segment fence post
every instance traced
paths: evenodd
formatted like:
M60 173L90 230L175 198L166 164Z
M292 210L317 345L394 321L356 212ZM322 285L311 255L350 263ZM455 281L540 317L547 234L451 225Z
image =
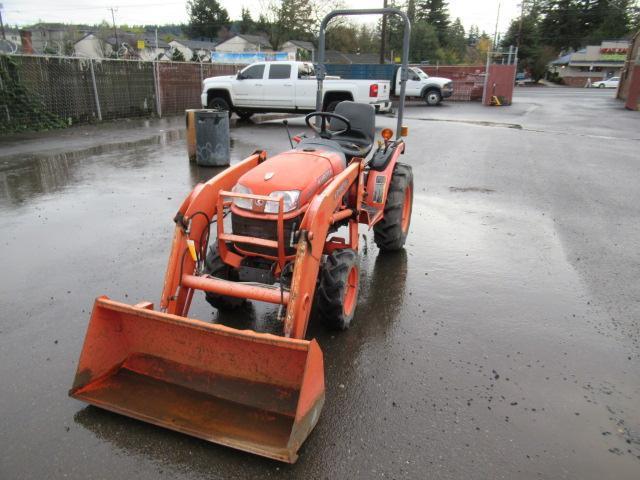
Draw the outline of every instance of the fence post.
M102 121L102 118L100 102L98 94L93 62L93 59L90 59L90 66L92 81L93 88L97 111L98 119L100 121Z
M160 81L159 62L155 61L153 64L154 83L154 87L156 99L156 108L159 119L162 117L162 109L160 93Z

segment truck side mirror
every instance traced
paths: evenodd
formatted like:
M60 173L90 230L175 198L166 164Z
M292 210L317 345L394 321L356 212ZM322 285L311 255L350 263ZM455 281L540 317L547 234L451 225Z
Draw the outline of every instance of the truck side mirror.
M238 72L237 75L237 80L242 80L246 78L243 74L242 72Z

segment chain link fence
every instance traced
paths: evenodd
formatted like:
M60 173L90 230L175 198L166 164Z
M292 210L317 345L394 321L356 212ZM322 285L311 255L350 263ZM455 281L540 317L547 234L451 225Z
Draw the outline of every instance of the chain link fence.
M77 124L139 116L158 116L182 114L185 109L201 107L201 87L203 79L211 76L235 74L240 65L184 62L155 62L136 60L95 59L26 55L0 55L0 134L26 130L44 130ZM482 97L485 70L484 66L420 66L427 74L452 78L455 93L449 100L467 101ZM393 78L394 65L355 65L327 65L329 71L346 78Z
M87 59L72 57L62 57L15 55L0 55L0 134L28 130L41 130L126 117L179 114L190 108L199 108L202 80L208 76L234 74L239 67L235 65L205 64L182 62L154 62L133 60Z

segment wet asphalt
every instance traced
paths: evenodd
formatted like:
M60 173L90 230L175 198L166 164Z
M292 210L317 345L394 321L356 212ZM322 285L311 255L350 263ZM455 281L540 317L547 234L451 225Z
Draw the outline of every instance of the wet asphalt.
M138 138L139 122L108 126L127 144L105 146L99 129L85 129L99 144L75 141L71 129L66 143L52 135L0 142L0 304L0 477L10 479L73 478L144 478L199 479L265 478L638 479L640 474L640 114L623 110L610 91L567 89L518 89L513 107L489 108L474 104L447 104L434 109L415 104L407 107L407 153L402 159L413 167L415 187L414 211L406 250L380 256L369 231L361 228L361 292L352 329L337 334L311 324L309 335L317 338L324 352L327 398L319 423L300 451L300 460L292 466L252 456L90 407L67 397L94 298L103 294L125 302L158 301L171 240L173 214L193 186L217 172L188 163L180 120L141 124L155 133ZM232 129L233 162L262 147L274 153L288 146L281 124L241 124ZM273 315L260 303L232 316L220 317L198 296L192 308L193 317L267 330ZM394 119L378 116L378 126L394 126ZM300 120L290 120L294 132L303 129Z

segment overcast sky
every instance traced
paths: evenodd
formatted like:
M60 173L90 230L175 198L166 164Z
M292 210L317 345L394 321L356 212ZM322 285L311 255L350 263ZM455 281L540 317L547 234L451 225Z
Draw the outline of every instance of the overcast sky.
M111 14L110 7L115 7L116 24L152 24L181 23L187 21L186 0L110 0L55 0L48 2L41 0L0 0L3 5L2 16L5 24L25 25L39 21L94 24L106 20L111 23ZM466 30L473 24L493 35L499 3L501 4L498 30L504 32L507 28L510 20L519 14L519 0L449 0L449 11L452 18L461 17ZM227 9L232 19L238 19L243 6L249 8L255 20L258 16L264 0L221 0L221 4ZM377 2L369 0L343 0L348 8L373 8L376 2L382 5L382 0Z

